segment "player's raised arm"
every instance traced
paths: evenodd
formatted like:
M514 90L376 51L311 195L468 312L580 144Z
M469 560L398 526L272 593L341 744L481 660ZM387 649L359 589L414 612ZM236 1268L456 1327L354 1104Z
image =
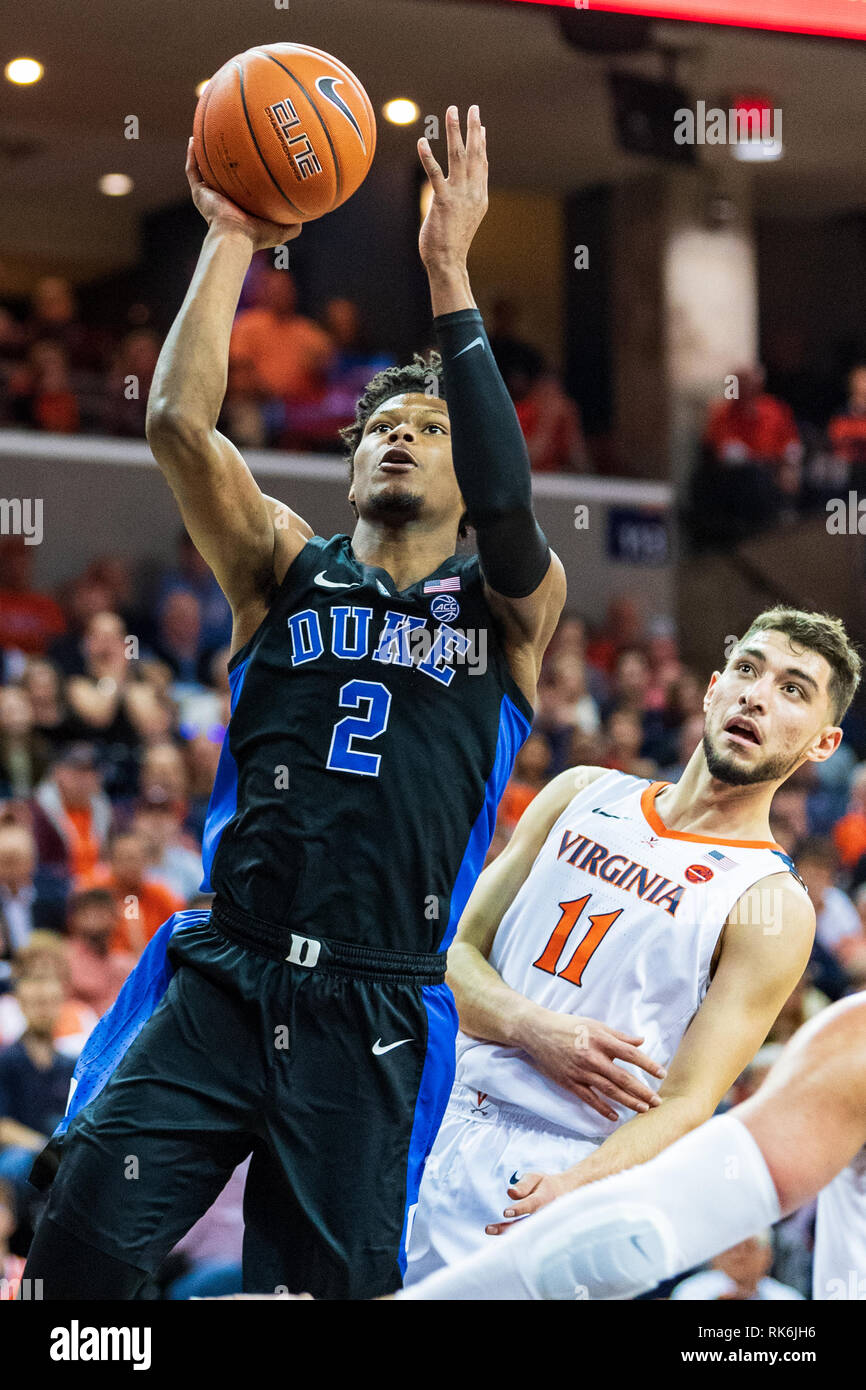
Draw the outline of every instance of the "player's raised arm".
M192 540L216 576L235 613L234 648L240 647L261 620L269 592L313 532L296 514L264 497L236 447L215 429L226 388L231 330L243 282L254 252L295 238L301 225L282 226L253 218L203 183L190 142L186 168L195 204L209 225L192 283L160 353L148 402L147 437L154 454L173 491Z
M603 1021L561 1013L538 1005L508 985L487 960L498 926L525 881L552 826L574 795L608 770L588 767L569 769L553 780L533 801L522 816L507 847L481 874L466 905L448 955L448 982L454 992L463 1033L482 1040L522 1049L544 1075L569 1090L604 1117L617 1119L608 1099L642 1112L658 1103L654 1091L615 1062L628 1061L661 1078L665 1071L638 1049L643 1039L620 1033Z
M449 107L446 116L448 159L447 179L425 139L419 141L419 153L434 194L419 239L419 249L428 275L437 341L441 353L451 429L453 465L469 517L476 531L479 554L491 607L501 622L510 651L533 655L536 669L562 610L566 591L564 571L535 519L532 505L530 460L514 407L492 353L483 322L470 290L467 263L468 250L487 209L487 169L486 136L477 105L469 108L465 146L456 107Z

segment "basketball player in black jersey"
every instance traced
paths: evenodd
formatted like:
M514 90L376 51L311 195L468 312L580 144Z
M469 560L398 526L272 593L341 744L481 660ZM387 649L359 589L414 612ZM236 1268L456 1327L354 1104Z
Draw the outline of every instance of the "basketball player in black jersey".
M238 1163L252 1154L245 1198L245 1287L250 1291L309 1291L317 1297L369 1299L398 1285L418 1182L453 1081L456 1012L444 978L447 946L487 851L501 794L530 725L538 669L565 600L564 574L532 515L529 456L469 287L466 254L487 207L485 134L477 107L469 108L465 145L454 107L447 111L448 178L422 139L418 150L434 194L418 243L429 280L440 359L378 374L359 402L350 444L355 532L325 540L288 507L264 496L235 448L215 427L225 389L232 319L253 252L288 241L301 229L255 221L203 183L190 149L187 170L194 200L209 226L192 285L161 353L149 401L148 438L194 541L233 607L232 711L203 836L204 888L216 892L212 911L182 911L163 926L80 1057L67 1117L33 1174L53 1189L24 1274L43 1280L45 1298L134 1298L177 1240L211 1204ZM478 555L460 558L453 552L465 519L475 527Z

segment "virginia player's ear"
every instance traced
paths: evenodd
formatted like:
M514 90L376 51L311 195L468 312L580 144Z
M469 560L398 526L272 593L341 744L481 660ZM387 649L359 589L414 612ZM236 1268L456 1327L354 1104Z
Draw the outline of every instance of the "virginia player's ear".
M843 730L837 726L827 726L805 756L806 760L813 762L822 762L833 756L843 738Z
M716 684L720 675L720 671L714 671L711 677L703 699L703 708L705 713L708 709L709 705Z

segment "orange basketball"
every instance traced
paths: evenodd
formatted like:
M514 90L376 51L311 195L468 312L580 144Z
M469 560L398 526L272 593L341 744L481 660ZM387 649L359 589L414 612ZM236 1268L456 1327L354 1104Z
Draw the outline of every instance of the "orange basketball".
M209 81L197 104L194 120L194 149L203 180L251 214L276 222L311 221L339 207L358 189L369 171L376 145L375 115L366 91L350 70L332 55L302 44L279 43L250 49L226 62Z

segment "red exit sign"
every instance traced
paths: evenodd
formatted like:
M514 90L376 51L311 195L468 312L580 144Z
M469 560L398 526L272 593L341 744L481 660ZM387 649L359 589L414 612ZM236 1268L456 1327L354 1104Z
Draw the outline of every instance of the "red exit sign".
M796 32L854 39L866 39L866 0L650 0L649 4L636 0L517 0L517 3L553 4L572 9L638 14L665 19L674 19Z

